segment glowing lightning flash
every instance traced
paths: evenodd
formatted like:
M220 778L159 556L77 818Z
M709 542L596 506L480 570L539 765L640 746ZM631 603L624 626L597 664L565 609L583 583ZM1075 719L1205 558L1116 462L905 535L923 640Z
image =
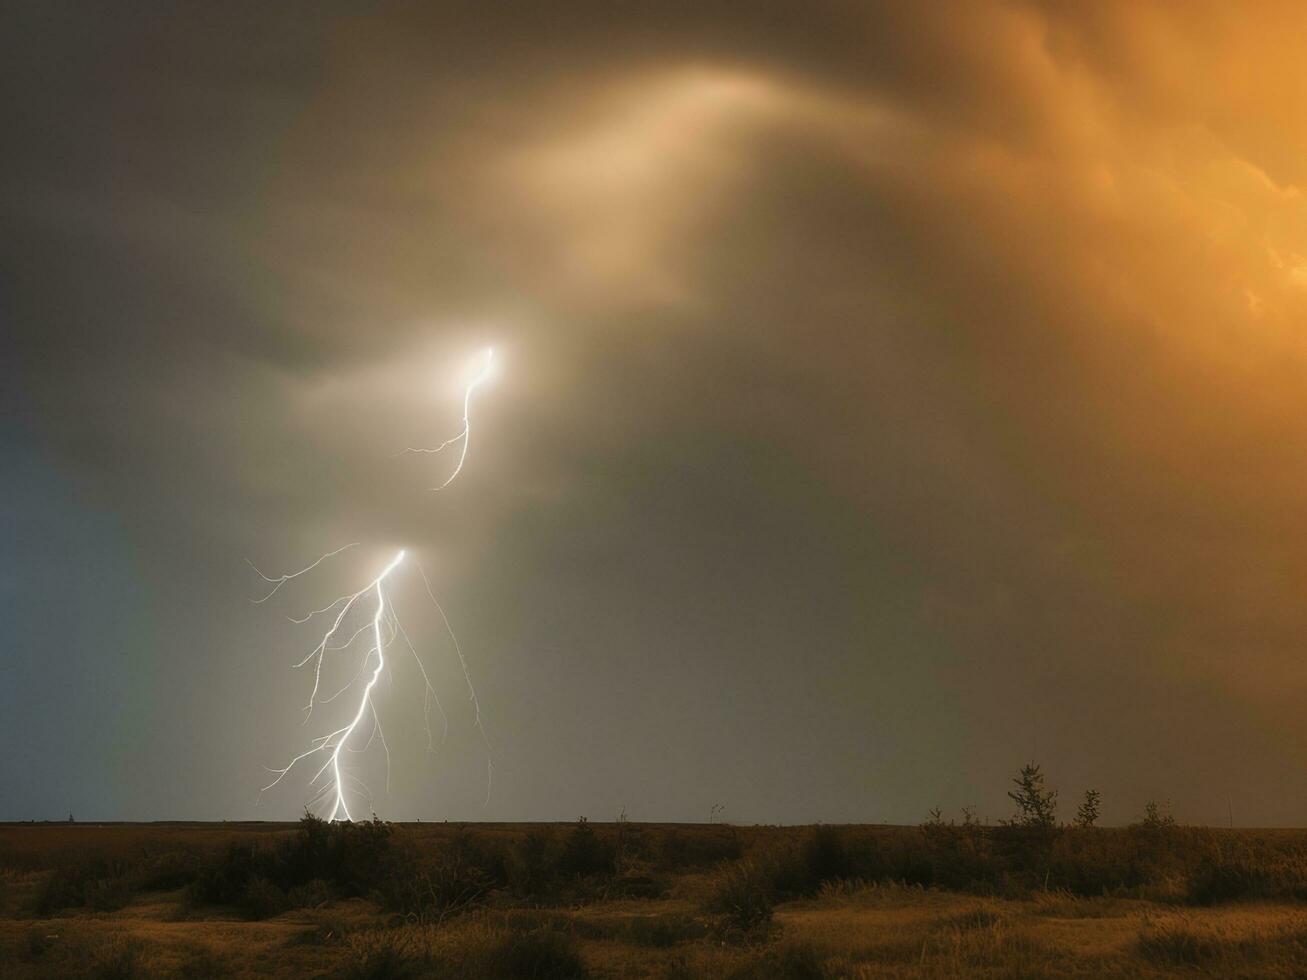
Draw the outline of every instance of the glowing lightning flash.
M378 737L386 753L389 782L389 750L371 694L386 668L385 651L400 636L418 664L425 685L424 710L429 749L433 750L429 708L434 701L447 734L449 722L420 656L386 597L386 582L404 561L406 552L401 549L375 578L358 591L343 596L292 621L302 625L316 616L334 614L334 619L315 647L294 666L300 668L312 663L314 679L305 711L304 725L310 720L317 705L331 702L351 689L372 667L349 724L311 740L309 748L292 758L284 767L267 770L276 777L260 790L260 795L278 785L299 762L321 754L327 758L308 783L315 787L328 772L331 777L320 786L311 803L334 797L329 819L352 819L345 797L345 778L341 758L344 751L364 751ZM370 628L363 625L346 638L343 627L351 611L360 607L365 597L375 593L376 606L370 621L371 643L352 678L333 695L321 697L323 663L329 652L346 650ZM435 597L424 569L417 563L430 600L435 605L461 667L475 715L474 724L481 735L487 751L487 804L494 770L489 741L482 723L479 704L464 655L444 610ZM487 348L483 368L464 390L462 432L433 449L407 449L412 453L435 453L461 441L461 453L452 474L437 489L444 489L460 474L467 456L470 431L469 410L472 391L489 377L494 352ZM329 559L357 545L357 541L327 553L300 570L280 576L269 576L247 561L263 581L272 587L261 597L250 601L263 604L288 582L310 572ZM350 749L349 743L369 713L373 722L372 732L362 749Z
M493 363L493 349L487 348L484 354L484 363L482 369L468 384L464 393L461 432L433 448L407 448L399 455L410 454L435 454L454 444L461 443L461 451L456 465L453 471L441 485L431 489L436 490L443 489L451 484L461 471L467 456L470 437L470 425L469 412L472 393L478 386L488 379Z
M330 646L350 610L366 594L375 591L377 604L372 621L373 645L365 655L360 674L375 653L376 664L360 698L357 710L349 724L313 741L309 749L294 757L284 768L271 770L277 777L261 789L260 794L277 785L298 762L318 753L329 753L329 759L311 780L311 786L330 768L334 777L325 789L336 797L329 818L333 820L342 812L346 820L352 819L345 801L340 756L366 713L371 709L376 720L371 694L385 666L384 653L398 629L398 621L386 605L383 585L386 579L403 561L405 553L402 549L377 577L362 589L315 612L325 612L343 603L332 625L312 652L295 666L300 667L315 660L315 680L307 707L306 724L317 699L320 686L322 661L328 649L344 649ZM390 627L390 639L383 635L383 623ZM378 719L374 731L380 733L380 724Z
M292 758L284 767L268 770L276 777L260 790L260 795L276 786L299 762L321 753L328 757L309 782L314 786L329 770L332 778L321 786L314 800L335 796L329 819L352 819L344 797L344 774L341 769L341 754L365 717L371 711L374 722L372 738L379 738L389 759L389 751L371 695L386 666L385 653L398 636L402 638L417 664L425 685L424 708L429 750L435 751L430 726L429 705L434 702L441 716L445 734L448 730L448 720L422 660L394 610L386 601L385 584L405 559L406 552L401 550L376 578L360 589L292 622L303 623L320 614L336 611L335 619L312 651L294 666L299 667L314 663L314 682L305 710L307 723L316 705L329 702L349 690L372 664L372 669L350 723L312 740L308 749ZM365 654L355 675L343 688L328 697L320 697L322 665L328 651L345 650L370 627L373 642ZM418 568L427 592L450 639L464 677L474 711L474 725L481 735L487 751L487 804L493 771L489 740L481 721L480 706L465 657L443 608L435 597L420 562ZM375 593L376 605L370 624L357 630L342 643L334 643L350 611L371 593Z
M363 692L356 714L337 742L331 756L336 794L336 801L330 818L335 820L337 812L343 812L346 820L351 819L341 790L340 753L362 718L365 710L371 706L371 692L385 666L384 655L385 644L381 632L382 617L386 609L382 584L387 575L396 568L405 557L402 549L374 583L377 596L377 608L373 620L374 644L373 650L377 656L377 664Z

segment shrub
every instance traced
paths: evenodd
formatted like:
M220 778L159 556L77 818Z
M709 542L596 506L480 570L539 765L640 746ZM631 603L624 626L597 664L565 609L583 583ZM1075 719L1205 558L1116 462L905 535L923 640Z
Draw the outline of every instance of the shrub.
M548 891L555 877L555 867L551 855L553 848L553 836L546 831L532 830L510 848L504 859L506 883L517 896L527 898L540 896Z
M1210 857L1201 861L1189 877L1186 897L1189 904L1207 906L1232 901L1276 897L1278 892L1276 876L1270 868L1256 864L1249 859L1225 860L1216 857Z
M398 853L374 893L384 907L402 913L413 921L436 922L469 909L478 903L492 890L508 883L511 861L507 860L503 849L488 846L485 841L464 829L460 831L432 856L420 854L410 847Z
M814 828L802 847L802 856L808 875L811 880L811 890L815 891L822 882L851 876L849 859L844 840L837 828L820 824Z
M728 928L746 933L752 933L766 928L772 920L775 889L774 884L774 868L767 867L763 862L753 859L726 866L720 874L705 909L723 917Z
M144 855L135 874L138 887L146 891L171 890L181 887L194 880L201 866L200 856L194 850L178 848Z
M240 901L250 880L260 867L270 863L261 857L258 849L253 844L246 842L232 842L218 855L202 868L188 890L188 898L193 902L226 905L235 905Z
M572 935L557 929L544 928L521 931L506 932L488 952L485 976L509 978L530 978L534 980L583 980L590 974L579 952L578 943Z
M411 936L402 932L390 932L351 937L349 944L350 954L345 966L339 973L340 980L407 980L420 975L424 959L414 948Z
M311 909L320 908L330 902L332 895L329 885L320 878L315 878L302 885L295 886L288 890L286 898L288 907L292 908Z
M583 876L614 872L615 854L613 848L600 839L585 817L581 817L565 840L558 864L558 869L561 874Z
M86 907L94 911L102 912L115 911L123 908L130 902L136 891L135 884L124 874L110 877L93 879L85 883L83 892Z
M657 856L658 866L667 872L698 868L707 868L725 861L739 860L743 855L743 847L738 834L733 828L711 828L702 830L691 831L671 830L660 839Z
M1143 818L1137 826L1147 830L1162 831L1175 827L1176 822L1171 812L1169 803L1160 804L1152 799L1145 804L1145 813Z
M115 911L124 907L129 903L136 890L130 867L123 862L110 862L102 860L85 861L78 866L58 869L48 876L37 889L33 908L37 915L46 916L64 908L85 907L97 911Z
M924 868L907 867L899 877L911 882L940 887L979 890L987 890L1000 876L994 866L987 839L971 808L964 809L962 825L943 820L940 812L937 808L931 811L930 818L921 828L928 866Z
M306 813L293 836L271 842L236 841L200 867L189 890L190 901L241 907L249 915L260 917L285 908L289 902L286 892L312 887L300 896L320 895L329 889L346 896L364 895L404 871L394 860L390 826L378 820L356 823L329 823Z
M492 883L484 869L463 859L461 855L446 855L428 867L411 866L406 870L393 875L376 891L382 906L417 922L437 922L471 908L491 889Z
M89 975L96 980L130 980L147 975L140 964L140 946L137 942L118 939L109 942L93 951L89 959Z
M1076 827L1061 833L1051 846L1046 857L1048 886L1068 891L1078 896L1096 896L1123 888L1134 889L1145 883L1149 878L1143 859L1146 853L1136 846L1136 842L1117 832Z
M818 886L805 859L804 848L800 846L779 846L768 852L760 852L745 860L724 867L737 867L742 864L754 867L761 880L767 884L772 901L800 897L815 893Z
M636 915L625 921L619 932L619 937L625 942L635 946L661 948L667 948L683 941L703 938L708 931L702 922L685 913L666 913L650 915Z
M273 867L268 876L283 887L304 884L316 878L330 883L346 895L364 895L383 880L390 866L392 827L376 818L356 823L329 823L306 812L300 822L298 831L273 857Z
M286 910L289 906L285 892L275 884L264 877L256 874L250 877L241 894L237 904L243 914L251 920L262 920L278 914Z

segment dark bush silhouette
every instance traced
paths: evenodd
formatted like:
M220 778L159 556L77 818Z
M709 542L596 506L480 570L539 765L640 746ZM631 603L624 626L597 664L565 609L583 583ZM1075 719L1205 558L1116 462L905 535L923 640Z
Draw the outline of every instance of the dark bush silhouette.
M1218 858L1210 858L1199 863L1189 878L1186 897L1190 904L1208 906L1238 900L1273 898L1275 891L1275 877L1270 870L1245 860L1222 860Z
M1146 804L1144 816L1136 826L1147 831L1164 832L1176 826L1176 822L1170 811L1170 803L1162 804L1150 799Z
M574 937L557 929L536 929L506 934L488 956L490 971L485 975L508 978L530 978L534 980L584 980L589 974Z
M1002 858L1009 868L1018 873L1048 879L1050 853L1058 834L1056 815L1057 791L1047 788L1041 768L1036 762L1030 762L1021 768L1012 781L1015 788L1007 794L1016 806L1016 812L1011 820L1005 822L997 829L995 840Z
M317 881L342 897L366 895L383 883L402 876L402 871L392 859L391 827L379 820L357 823L329 823L306 813L293 836L272 843L235 841L215 859L200 868L189 890L194 902L236 906L252 918L261 918L289 908L289 893Z
M921 828L926 852L926 862L921 866L904 868L903 880L938 887L985 891L998 877L988 841L971 808L964 809L962 824L943 820L939 809L935 808Z
M803 845L802 856L807 872L815 888L826 881L850 877L852 871L848 854L843 837L837 829L831 826L817 825Z
M468 851L455 847L428 862L406 862L403 870L388 875L380 884L375 893L385 909L401 913L413 922L437 922L471 908L483 899L497 884L488 871Z
M556 877L556 866L553 856L555 846L552 834L545 830L531 830L513 846L505 857L505 871L508 885L517 896L524 898L542 897L551 887Z
M581 817L566 838L558 863L558 870L561 874L583 876L614 873L615 868L615 854L613 846L608 842L601 840L585 817Z
M753 933L764 929L770 924L774 910L776 869L764 861L747 859L740 862L726 865L720 873L714 889L705 907L708 912L721 916L729 929L745 933Z
M1096 790L1090 789L1085 792L1084 797L1076 812L1075 825L1083 830L1095 826L1100 814L1101 794Z
M36 893L34 911L39 915L49 915L62 908L85 907L94 911L114 911L125 907L140 887L138 867L126 860L88 859L57 870L45 880Z
M673 830L662 836L657 851L658 866L664 871L677 871L696 868L708 868L723 861L738 860L743 854L743 846L737 833L731 828L714 827L706 830L690 831Z
M711 870L714 879L704 908L718 918L703 925L732 935L765 936L776 903L815 895L831 881L891 882L1014 897L1049 888L1083 896L1122 895L1203 906L1243 900L1307 900L1307 840L1298 836L1179 827L1164 806L1150 802L1139 821L1126 828L1098 828L1096 822L1097 793L1088 793L1073 826L1056 825L1056 797L1033 762L1014 779L1015 816L999 826L982 825L968 808L957 822L935 810L919 828L818 826L807 829L593 825L584 820L565 828L451 828L418 832L380 822L332 824L307 815L292 832L236 833L227 845L124 847L110 859L67 852L33 892L33 910L44 916L69 908L120 910L139 890L188 887L191 902L226 906L256 919L291 909L322 907L337 899L361 895L412 921L434 922L483 905L528 904L537 909L621 898L651 898L665 894L676 870ZM641 946L672 942L684 925L642 922Z

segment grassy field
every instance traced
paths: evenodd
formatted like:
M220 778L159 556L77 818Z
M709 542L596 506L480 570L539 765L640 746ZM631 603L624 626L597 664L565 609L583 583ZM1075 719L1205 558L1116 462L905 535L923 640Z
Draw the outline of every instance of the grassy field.
M727 978L1168 976L1307 977L1307 831L1218 831L1165 825L1110 829L1053 828L1034 836L1017 830L933 822L922 827L755 827L614 824L534 825L330 825L308 819L300 824L0 825L0 975L7 977L225 977L229 976L507 978Z

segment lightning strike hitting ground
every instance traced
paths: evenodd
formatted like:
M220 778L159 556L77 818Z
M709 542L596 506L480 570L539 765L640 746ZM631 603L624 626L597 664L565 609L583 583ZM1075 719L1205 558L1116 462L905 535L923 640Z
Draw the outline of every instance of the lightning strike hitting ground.
M493 362L493 349L487 348L484 354L484 363L480 372L471 380L464 392L462 420L462 431L433 448L407 448L399 455L410 454L433 454L442 452L445 448L461 442L461 451L456 465L453 471L441 485L430 489L437 490L443 489L451 484L461 471L467 456L470 439L470 402L473 391L488 378Z
M278 785L299 762L321 754L326 759L308 783L318 788L309 805L331 798L330 819L352 820L345 793L345 780L354 778L342 767L342 752L363 752L378 738L386 753L388 786L390 755L372 694L386 667L386 652L397 637L402 638L417 664L425 685L423 711L429 750L436 751L430 725L430 706L434 702L442 720L441 744L448 731L448 719L420 655L387 599L386 583L404 562L406 552L401 549L376 577L361 588L291 621L301 625L320 615L334 615L332 622L314 648L294 666L298 668L313 664L313 682L305 711L304 725L310 721L316 706L329 703L352 689L370 671L350 721L345 725L311 740L309 748L292 758L284 767L267 770L275 777L260 790L260 795ZM487 751L487 805L490 797L493 768L490 742L482 723L480 706L462 648L421 564L415 561L428 594L449 637L467 685L475 724ZM323 664L330 652L349 650L356 639L370 630L371 642L350 680L332 695L321 697ZM405 452L434 453L461 441L463 447L453 473L437 490L448 486L461 472L466 461L470 431L469 410L472 391L489 377L493 351L487 348L483 368L465 389L463 403L463 430L434 449L410 449ZM261 579L272 587L264 596L250 601L264 603L289 581L312 571L325 561L357 545L357 541L330 552L300 570L280 576L268 576L246 559ZM364 597L375 594L375 607L369 622L345 638L343 627L351 611L361 607ZM349 745L360 725L370 715L373 722L366 744L356 750ZM366 795L366 787L359 784L358 789Z
M322 662L328 649L346 649L351 641L336 647L330 647L348 613L365 594L375 591L377 606L371 622L373 643L364 656L359 673L342 691L326 700L331 700L351 687L376 654L376 663L361 695L355 714L349 723L325 736L314 739L309 749L294 757L284 768L269 770L277 775L260 793L275 787L298 762L318 753L328 753L328 759L311 780L311 786L330 768L333 777L327 788L335 797L329 818L334 820L342 813L347 820L352 819L345 799L340 757L365 714L371 711L374 719L374 733L380 734L384 745L384 738L371 698L371 693L385 667L385 651L398 629L397 621L386 606L384 586L386 579L403 561L405 553L402 549L377 577L357 592L339 599L319 612L325 612L343 603L333 623L315 649L295 666L301 667L311 661L315 662L314 684L306 710L306 724L312 713L320 687ZM389 627L389 639L383 633L383 623Z
M327 758L310 780L310 785L320 787L310 803L332 797L331 819L352 819L345 797L345 773L341 767L341 756L344 751L364 751L377 738L387 753L387 778L389 782L389 750L371 695L386 666L385 652L400 637L413 656L424 682L424 715L429 751L438 751L430 725L430 707L434 702L442 721L441 745L448 731L448 719L420 655L395 611L393 602L387 602L385 587L407 557L402 549L379 574L362 588L292 621L302 625L315 616L335 612L332 623L309 653L293 666L299 668L313 663L314 678L308 702L304 708L306 725L318 705L330 703L353 687L372 668L350 723L312 740L309 748L292 758L284 767L268 769L275 777L260 790L260 795L278 785L299 762L321 753ZM485 803L489 802L493 773L492 747L482 721L480 705L465 656L445 610L435 596L423 566L415 561L426 592L440 617L462 671L474 713L474 724L485 745L487 756L487 787ZM333 694L321 698L322 668L328 652L348 650L359 636L370 630L371 642L350 680ZM368 595L375 595L376 605L369 622L344 638L342 627L352 609L360 608ZM367 743L360 749L351 749L348 744L362 721L371 713L374 724ZM330 771L330 779L319 786L319 780Z

